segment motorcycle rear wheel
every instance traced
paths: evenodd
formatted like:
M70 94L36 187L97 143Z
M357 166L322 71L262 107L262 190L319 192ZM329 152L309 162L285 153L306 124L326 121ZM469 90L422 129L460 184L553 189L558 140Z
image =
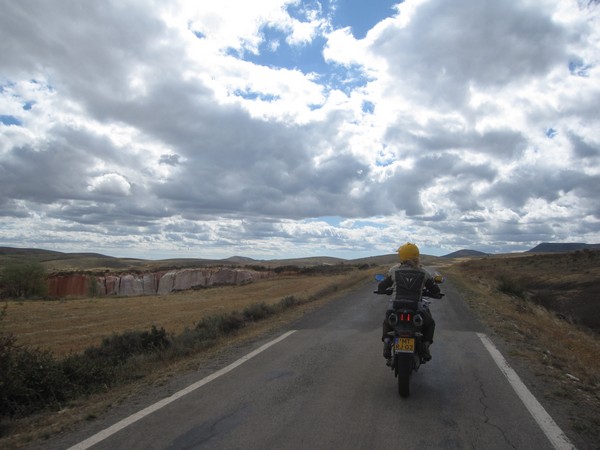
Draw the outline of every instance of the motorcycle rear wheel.
M397 364L396 370L397 374L399 395L404 398L408 397L410 394L410 376L412 368L411 366L413 358L413 354L402 354L397 356L396 360Z

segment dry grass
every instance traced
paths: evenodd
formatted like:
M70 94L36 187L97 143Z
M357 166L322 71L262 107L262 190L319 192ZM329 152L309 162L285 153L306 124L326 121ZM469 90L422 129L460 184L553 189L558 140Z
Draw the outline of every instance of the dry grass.
M343 275L315 276L299 276L265 280L244 286L231 286L175 293L164 296L87 299L60 301L9 302L8 313L2 326L16 334L19 342L47 349L58 355L80 351L89 346L97 344L106 336L128 330L146 330L153 324L175 334L187 327L191 327L203 317L216 313L233 311L258 302L273 304L290 295L301 300L311 300L266 320L258 322L220 341L213 347L194 355L176 360L162 361L159 365L146 361L147 367L141 371L148 375L136 382L74 402L59 411L49 411L4 424L3 434L0 438L0 448L17 449L67 430L75 423L99 416L115 405L146 391L149 387L163 385L175 375L183 371L195 370L215 357L227 352L229 347L253 339L278 328L325 304L367 280L373 280L374 270L352 271Z
M149 330L152 325L163 328L169 333L177 334L187 327L191 328L203 317L217 313L239 310L254 303L262 302L273 304L290 294L298 298L308 298L331 286L342 285L350 275L290 277L265 280L243 286L230 286L174 293L161 296L111 297L57 301L9 301L3 328L16 336L20 344L49 350L57 356L80 352L88 347L99 344L104 337L129 330ZM357 277L353 271L351 277Z
M573 255L551 257L487 258L453 265L444 269L444 274L451 278L480 319L508 344L510 351L509 356L524 364L544 387L543 393L547 401L558 405L568 418L572 432L577 433L584 442L590 444L600 442L600 344L600 334L567 320L562 313L548 309L533 301L536 296L536 288L543 289L555 298L581 298L581 285L589 284L590 279L598 282L600 278L600 269L594 265L579 270ZM522 296L508 295L499 291L500 279L508 276L511 282L525 287ZM600 299L593 295L587 302L588 309L595 305L596 316L600 310Z

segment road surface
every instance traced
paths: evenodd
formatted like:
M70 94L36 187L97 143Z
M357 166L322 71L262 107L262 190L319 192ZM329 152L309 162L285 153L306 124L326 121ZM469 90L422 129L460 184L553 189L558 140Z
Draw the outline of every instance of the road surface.
M44 448L143 449L427 449L539 449L554 448L552 444L482 343L482 329L451 285L445 286L446 298L432 301L431 309L437 324L435 341L431 348L433 359L421 368L411 381L411 396L405 400L399 397L395 377L382 358L381 327L388 297L373 295L374 283L342 297L243 352L247 353L293 329L279 341L207 380L205 374L199 374L192 388L136 416L124 416L118 426L108 429L99 421L57 441L45 443ZM220 364L223 368L244 355L240 354Z

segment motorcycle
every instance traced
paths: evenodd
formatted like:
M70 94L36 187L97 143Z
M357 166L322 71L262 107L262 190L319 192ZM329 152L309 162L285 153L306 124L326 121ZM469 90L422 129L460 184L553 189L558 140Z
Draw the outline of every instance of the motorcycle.
M424 322L422 314L423 309L429 309L430 297L442 298L444 294L433 295L426 289L411 298L397 299L392 302L393 309L387 315L386 319L389 326L393 331L388 332L392 347L391 358L387 360L387 364L392 370L398 382L399 395L404 398L410 396L410 379L413 373L418 371L421 365L427 361L427 354L423 341L422 327ZM389 289L384 292L373 291L377 294L391 295L393 290ZM445 280L440 276L436 276L433 280L437 283L441 283ZM386 276L379 274L374 278L380 283Z

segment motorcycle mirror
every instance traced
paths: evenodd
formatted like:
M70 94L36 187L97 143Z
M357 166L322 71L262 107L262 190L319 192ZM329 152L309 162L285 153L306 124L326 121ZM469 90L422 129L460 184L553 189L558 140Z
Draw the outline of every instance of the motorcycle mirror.
M379 282L383 281L386 278L385 275L381 274L376 274L375 276L375 280Z

